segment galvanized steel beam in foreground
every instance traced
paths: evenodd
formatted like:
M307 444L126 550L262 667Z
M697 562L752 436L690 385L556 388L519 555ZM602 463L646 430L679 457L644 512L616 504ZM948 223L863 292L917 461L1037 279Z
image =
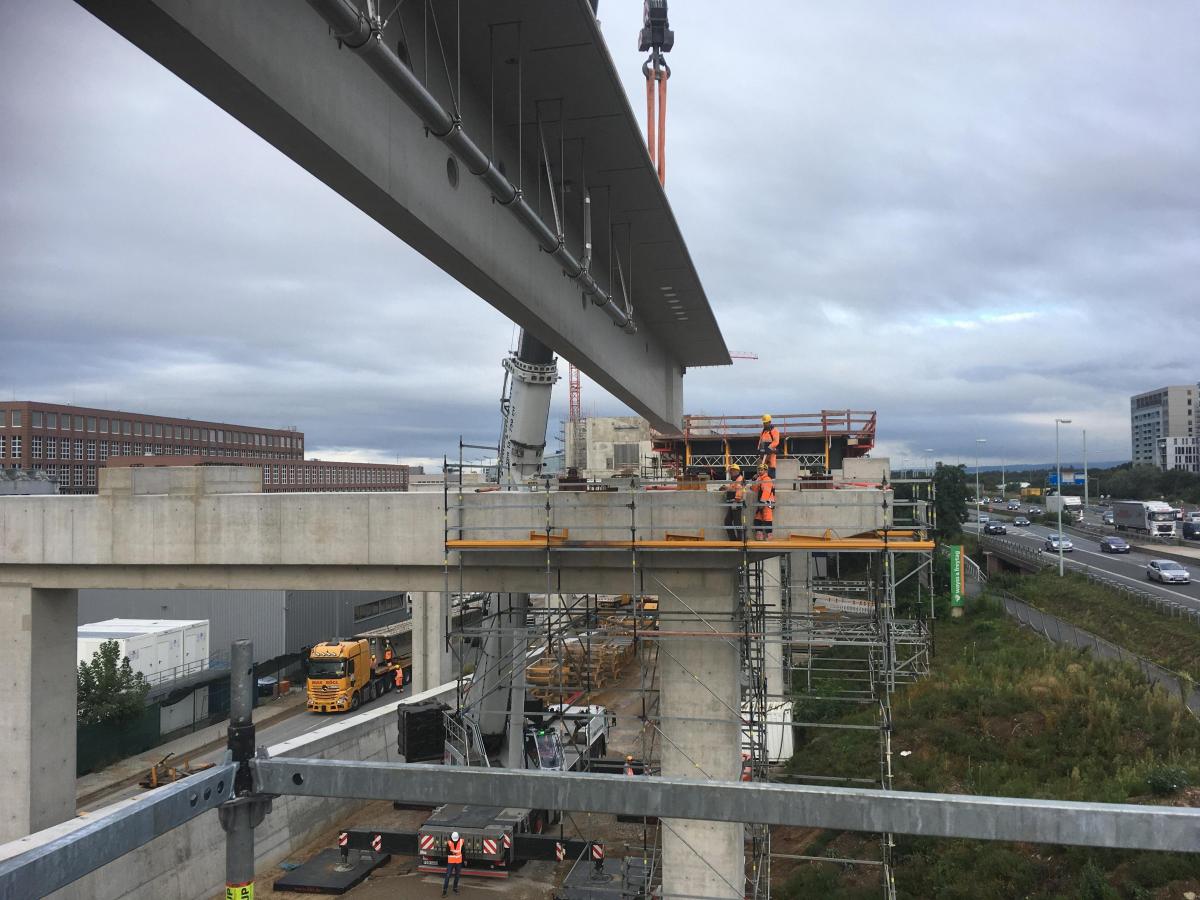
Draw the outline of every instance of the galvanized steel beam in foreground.
M221 804L231 796L235 765L222 764L173 784L159 788L150 794L50 841L0 861L0 896L3 900L45 896ZM35 835L4 845L1 851L36 841L39 836Z
M453 803L542 808L699 820L767 823L882 833L1134 849L1200 852L1200 809L856 789L816 786L703 781L423 765L386 764L310 759L259 759L254 761L257 791L273 794L366 799L387 799L434 804Z

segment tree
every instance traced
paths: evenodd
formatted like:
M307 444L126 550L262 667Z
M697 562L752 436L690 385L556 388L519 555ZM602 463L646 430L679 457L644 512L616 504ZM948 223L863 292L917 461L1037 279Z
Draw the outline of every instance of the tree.
M103 642L90 661L79 663L77 675L77 724L119 723L137 718L145 708L145 699L150 687L142 673L133 671L128 657L121 658L119 644L116 640Z
M969 492L965 469L962 465L954 466L939 463L933 477L935 496L936 532L943 541L956 540L961 534L961 525L968 520L967 501Z

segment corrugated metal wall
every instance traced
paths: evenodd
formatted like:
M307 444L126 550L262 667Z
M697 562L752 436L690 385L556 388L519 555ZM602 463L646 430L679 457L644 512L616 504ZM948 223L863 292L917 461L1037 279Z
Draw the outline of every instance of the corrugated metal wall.
M406 618L410 614L404 609L393 610L356 623L353 612L357 606L401 592L219 590L79 590L79 625L116 617L158 619L207 619L211 622L210 653L225 655L234 639L249 638L253 640L256 660L261 661L297 651L320 641L386 625Z
M406 610L394 610L359 622L355 622L354 611L356 606L403 592L289 591L287 599L287 643L294 650L336 637L343 637L403 620L409 616Z
M233 591L203 590L79 590L79 623L84 624L116 617L163 619L208 619L211 623L210 654L226 655L233 640L241 638L253 639L256 660L266 660L286 653L284 619L285 592L261 590Z

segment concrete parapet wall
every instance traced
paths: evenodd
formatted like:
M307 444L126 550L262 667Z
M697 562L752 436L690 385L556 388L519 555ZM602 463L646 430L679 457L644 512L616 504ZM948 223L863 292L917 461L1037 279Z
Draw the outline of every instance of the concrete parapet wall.
M173 900L206 900L220 893L225 883L225 838L215 810L202 815L49 896L58 900L116 900L127 896L169 898ZM452 696L457 685L450 683L406 699L382 705L348 723L335 721L326 727L269 748L270 755L382 762L398 762L396 708L402 703L412 703ZM272 811L255 831L257 872L265 871L314 840L338 820L360 806L362 802L320 798L286 797L275 799ZM76 819L0 849L0 858L12 855L6 848L21 852L37 847L38 838L53 839L79 826L86 820Z

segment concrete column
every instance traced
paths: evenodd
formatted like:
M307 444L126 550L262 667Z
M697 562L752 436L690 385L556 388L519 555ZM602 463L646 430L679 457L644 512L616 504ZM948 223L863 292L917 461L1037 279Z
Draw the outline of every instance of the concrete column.
M19 584L0 584L0 643L6 671L5 690L0 693L0 760L0 841L9 841L69 819L75 815L77 590L42 590Z
M763 576L763 592L766 617L766 630L771 636L765 640L764 659L768 698L777 698L785 693L786 687L784 668L782 632L782 602L784 589L781 556L777 556L764 561Z
M413 662L412 673L412 694L426 691L446 683L454 678L452 654L447 650L445 630L449 613L449 596L441 592L410 592L413 618L412 645Z
M659 739L663 776L703 780L737 780L740 774L741 745L740 714L740 656L737 640L716 637L664 638L659 645L661 734ZM737 823L674 820L663 820L663 889L666 896L698 896L714 898L742 898L745 884L744 825ZM715 573L679 573L679 578L661 579L677 596L663 591L659 594L662 630L688 632L729 631L734 628L736 574L732 571Z
M523 737L526 676L524 661L528 650L528 618L529 594L515 593L510 595L512 612L509 617L512 639L513 666L510 678L510 698L509 702L510 718L505 755L505 766L509 768L523 768Z

